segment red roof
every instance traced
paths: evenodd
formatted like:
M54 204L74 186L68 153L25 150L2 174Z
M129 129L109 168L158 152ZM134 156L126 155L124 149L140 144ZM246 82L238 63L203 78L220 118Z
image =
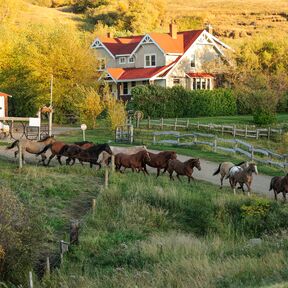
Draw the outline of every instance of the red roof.
M191 78L212 78L216 77L212 74L206 73L194 73L190 72L185 74L187 75Z
M11 96L11 95L1 92L0 91L0 96L8 97Z
M173 67L176 62L181 58L177 56L177 59L169 64L165 66L158 67L144 68L107 68L107 72L116 80L126 80L149 79L155 76L163 71L166 72L166 69L169 70Z
M172 38L169 33L150 33L148 34L159 46L165 53L176 53L183 54L194 42L200 35L204 30L193 30L189 31L181 32L177 33L177 39ZM140 36L121 37L115 38L109 38L106 36L100 36L99 39L113 55L131 54L137 46L142 40L144 36L140 34Z

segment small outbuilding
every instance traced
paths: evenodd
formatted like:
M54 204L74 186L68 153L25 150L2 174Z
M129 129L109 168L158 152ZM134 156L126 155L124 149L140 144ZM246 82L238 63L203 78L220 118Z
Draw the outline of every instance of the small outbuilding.
M11 95L1 92L0 93L0 117L8 117L8 97L12 97Z

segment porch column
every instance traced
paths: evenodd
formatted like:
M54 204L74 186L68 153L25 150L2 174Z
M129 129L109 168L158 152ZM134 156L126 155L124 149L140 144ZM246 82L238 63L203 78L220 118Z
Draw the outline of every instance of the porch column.
M121 83L117 83L117 99L120 100L121 87Z

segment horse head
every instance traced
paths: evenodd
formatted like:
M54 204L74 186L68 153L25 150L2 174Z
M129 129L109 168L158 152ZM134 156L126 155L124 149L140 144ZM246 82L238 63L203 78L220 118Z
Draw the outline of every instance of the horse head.
M191 168L196 167L199 171L201 170L200 159L198 158L193 158L189 160L188 159L188 164Z
M151 160L149 152L145 150L141 151L140 154L142 152L143 155L143 159L145 163L148 162L152 161Z
M254 162L250 163L248 166L248 168L253 174L253 172L257 175L258 175L258 171L256 163L252 163Z
M113 155L113 153L109 145L107 143L103 145L103 151L107 152L108 154Z

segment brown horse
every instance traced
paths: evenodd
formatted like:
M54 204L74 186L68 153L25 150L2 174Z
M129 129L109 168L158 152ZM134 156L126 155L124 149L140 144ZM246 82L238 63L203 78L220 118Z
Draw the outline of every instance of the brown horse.
M188 177L188 183L190 183L190 179L195 180L192 175L193 171L193 168L196 167L200 172L201 168L200 161L197 157L197 159L193 159L193 158L183 162L182 162L176 159L174 160L169 160L168 167L168 171L170 178L170 179L174 180L173 176L172 175L175 170L176 174L176 175L179 180L180 182L181 180L179 176L179 175L183 175Z
M22 150L22 157L23 161L25 161L24 156L26 151L27 152L32 154L41 155L41 159L38 163L43 162L43 166L47 157L46 157L45 153L47 150L45 152L41 151L48 145L52 144L56 141L53 136L49 136L39 141L33 141L26 139L22 139L14 141L10 146L5 149L11 149L15 147L17 147L18 150L14 152L15 158L16 158L19 152L19 147L21 144Z
M146 172L144 168L145 164L149 163L150 159L149 153L147 151L143 150L135 154L129 155L122 153L120 153L116 154L115 159L115 166L116 170L121 172L121 170L120 170L123 165L124 169L122 172L127 168L131 168L133 172L134 172L137 168L139 172L143 170L144 176Z
M286 203L286 193L288 193L288 174L285 174L287 175L282 177L276 176L272 178L270 183L270 187L269 191L271 191L273 188L274 193L274 197L277 202L277 194L281 193L282 191L283 198Z
M257 165L254 163L249 163L248 167L244 168L243 170L236 173L230 176L229 179L231 187L233 190L234 194L236 194L236 192L235 188L237 184L238 183L239 183L242 190L244 193L244 184L247 186L248 190L248 197L250 194L251 190L251 186L253 179L253 173L258 174Z
M168 164L169 160L173 160L177 158L177 155L175 151L164 151L157 154L149 152L150 160L147 164L149 166L155 168L157 168L157 178L160 174L161 169L164 169L163 174L167 171L168 167ZM148 175L148 172L145 164L144 169L145 171Z
M69 147L68 149L64 146L62 151L59 151L60 155L63 150L66 150L64 156L68 157L66 160L66 165L69 165L72 159L72 162L71 166L75 164L75 162L76 158L74 156L81 152L81 150L90 148L96 145L92 142L86 141L82 141L80 142L74 142L74 145L69 145ZM79 160L82 165L83 165L83 162ZM102 153L104 153L103 151Z

